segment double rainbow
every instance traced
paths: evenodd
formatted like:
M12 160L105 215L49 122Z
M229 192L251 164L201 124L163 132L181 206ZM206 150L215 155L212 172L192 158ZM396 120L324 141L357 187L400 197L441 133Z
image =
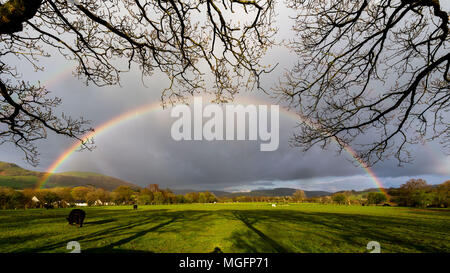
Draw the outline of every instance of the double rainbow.
M132 110L121 114L105 122L99 126L93 131L85 135L82 139L84 140L88 140L95 136L97 136L106 131L127 121L139 116L158 110L162 108L159 102L155 102L150 104L144 105ZM39 180L36 186L38 188L42 188L52 175L64 161L65 161L76 151L81 147L82 143L77 141L62 153L49 167L46 171L44 176Z
M83 139L89 139L95 136L97 136L134 118L162 109L160 102L154 102L136 108L121 114L100 125L92 132L83 137ZM46 171L46 173L38 182L37 187L42 188L62 163L66 161L74 152L80 148L82 142L76 142L61 154L50 166ZM358 157L356 152L348 145L343 147L347 153L358 162L358 163L374 182L381 193L387 195L382 183L369 166L368 166ZM312 122L301 116L282 107L280 107L280 112L289 117L297 121L304 122L311 126L314 126ZM255 103L255 99L244 99L246 100ZM338 142L335 138L334 141ZM263 102L258 104L264 104Z

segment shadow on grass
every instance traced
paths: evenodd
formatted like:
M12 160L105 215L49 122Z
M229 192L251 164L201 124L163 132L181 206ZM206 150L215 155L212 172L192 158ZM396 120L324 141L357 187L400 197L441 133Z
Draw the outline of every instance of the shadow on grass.
M272 234L283 233L290 233L293 228L297 230L297 235L308 240L315 235L314 243L322 245L330 244L323 248L323 252L335 252L336 245L343 245L343 249L338 250L345 252L365 252L366 243L373 240L393 246L397 249L401 249L411 252L437 252L448 251L450 243L448 235L442 242L439 237L435 237L436 233L450 234L450 226L444 227L440 224L425 220L408 218L354 214L319 212L306 212L291 210L241 210L232 212L235 219L239 220L248 227L249 231L235 231L230 238L235 248L245 252L291 252L295 251L282 245L282 243L268 236L255 226L256 223ZM308 252L308 248L301 245L301 241L298 236L295 241L300 242L295 248ZM284 242L289 242L289 237L282 236Z
M238 233L234 233L232 239L237 247L247 252L259 252L260 247L256 248L256 244L262 245L260 243L268 245L272 249L276 252L281 253L285 253L290 252L279 243L269 237L258 229L253 226L259 219L255 217L251 218L247 217L246 212L242 213L241 211L234 211L233 214L235 218L245 224L247 228L260 237L258 239L253 241L253 246L248 240L244 240L241 238L250 238L252 237L249 232L245 232L239 236Z
M152 232L181 232L188 224L184 223L186 221L194 223L199 222L198 229L202 228L200 218L208 213L201 211L177 211L169 212L165 210L159 210L143 211L139 214L134 214L121 210L121 216L128 215L133 216L126 219L130 222L110 227L106 227L99 231L90 232L79 236L66 238L62 241L57 242L34 248L21 249L20 251L28 253L47 252L60 248L65 248L68 241L76 241L81 244L83 252L123 253L128 252L132 253L143 252L151 252L147 251L122 249L119 247ZM83 249L83 244L90 242L99 242L116 240L114 238L121 238L113 242L100 247ZM90 223L104 224L116 221L115 220L107 220L96 221ZM86 226L78 230L85 233L89 228L89 221ZM147 225L152 225L153 223L157 224L147 229L141 229ZM178 222L179 226L173 226ZM163 228L169 229L164 231Z
M18 250L25 252L50 252L64 249L68 241L79 241L84 252L125 253L145 253L147 248L151 249L151 245L139 245L139 239L152 233L201 234L207 226L213 226L217 220L227 220L242 223L241 228L231 229L231 236L217 239L231 242L232 251L241 252L356 252L365 252L366 243L373 240L381 243L383 252L385 246L390 245L390 251L427 252L448 252L450 245L448 234L450 234L450 225L446 225L449 219L411 217L407 215L390 216L325 212L307 212L298 210L245 209L241 210L181 210L177 211L161 210L147 210L131 213L125 210L87 211L87 220L92 219L96 221L86 223L86 227L71 230L66 237L32 248ZM37 239L29 237L7 237L0 241L6 246L9 240L23 241ZM129 245L137 240L138 244L135 249ZM213 252L220 253L221 249L217 247ZM212 250L205 248L205 253ZM91 244L95 247L85 248ZM49 242L52 238L46 238Z
M95 221L90 221L86 222L83 224L84 226L89 225L87 226L94 225L100 225L116 221L115 219L107 219L103 220Z
M30 240L34 240L42 234L38 234L40 235L34 234L29 234L31 235L12 236L4 237L0 239L0 249L2 249L2 246L6 245L5 246L13 244L21 244L26 242Z
M115 252L118 250L113 248L118 247L122 245L130 242L140 237L144 236L148 233L156 231L164 227L169 225L175 221L181 216L179 215L174 215L174 217L168 221L159 224L149 229L144 230L138 232L134 234L133 235L110 244L103 247L97 248L92 248L85 251L86 252L99 252L103 253L108 252ZM128 250L119 250L119 251L123 252L125 252Z

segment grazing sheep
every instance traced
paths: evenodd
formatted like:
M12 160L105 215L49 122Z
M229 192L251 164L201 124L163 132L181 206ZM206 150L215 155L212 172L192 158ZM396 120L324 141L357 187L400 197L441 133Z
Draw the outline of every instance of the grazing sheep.
M44 207L47 209L52 209L55 207L51 204L44 204Z
M70 213L68 218L66 218L71 226L74 222L76 224L80 227L82 227L84 219L85 219L86 212L80 209L73 209Z

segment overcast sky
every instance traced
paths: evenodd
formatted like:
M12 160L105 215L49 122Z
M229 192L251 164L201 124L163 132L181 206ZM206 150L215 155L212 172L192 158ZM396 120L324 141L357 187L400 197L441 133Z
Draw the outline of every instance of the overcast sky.
M317 147L305 153L290 146L288 140L295 131L296 120L285 114L280 114L280 148L273 152L260 152L258 141L174 141L170 135L170 129L175 119L170 117L170 108L148 113L112 127L95 137L96 148L93 152L86 151L73 153L56 171L91 171L120 178L142 186L155 182L163 187L206 190L219 189L232 191L262 188L284 187L301 188L307 190L322 190L335 191L345 189L354 189L359 190L377 186L361 167L356 165L348 154L337 154L333 147L327 150L322 150ZM63 103L59 110L76 117L82 116L91 121L94 128L115 117L136 107L158 101L162 90L166 85L157 74L145 81L145 87L140 80L140 75L137 71L126 74L122 77L122 86L102 87L86 86L69 73L74 64L66 61L58 54L54 54L51 59L41 61L48 68L43 72L36 73L25 67L21 68L25 79L33 82L40 80L54 95L63 98ZM424 146L417 145L412 153L415 157L415 162L399 168L394 158L373 166L373 170L386 187L400 185L412 177L423 177L430 183L441 183L450 178L450 157L442 153L441 148L437 143L428 143ZM38 143L40 154L40 165L35 169L23 160L23 154L11 145L0 145L0 161L14 162L25 168L43 171L47 169L57 157L73 144L73 140L51 134L47 139ZM264 86L270 86L277 82L284 70L289 68L295 58L285 49L278 48L271 51L266 61L280 63L275 71L264 78ZM244 92L238 100L244 98L248 101L255 97L270 104L274 102L264 94L255 92ZM280 16L278 23L281 30L279 38L289 37L287 16Z

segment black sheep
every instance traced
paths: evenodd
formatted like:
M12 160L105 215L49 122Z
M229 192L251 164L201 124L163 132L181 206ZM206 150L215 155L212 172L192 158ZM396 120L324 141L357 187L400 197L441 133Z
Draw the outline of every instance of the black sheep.
M73 209L70 213L68 218L66 218L71 226L74 222L76 224L80 227L82 227L84 219L85 219L86 212L80 209Z

